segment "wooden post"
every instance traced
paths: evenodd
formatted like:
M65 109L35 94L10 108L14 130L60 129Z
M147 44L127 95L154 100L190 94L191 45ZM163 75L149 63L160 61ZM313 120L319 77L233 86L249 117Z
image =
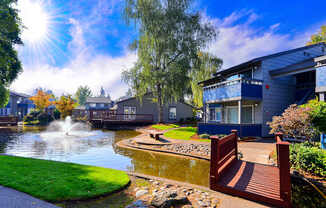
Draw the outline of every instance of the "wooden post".
M239 131L235 130L230 131L232 132L233 135L234 133L235 138L235 140L234 138L235 144L234 143L235 146L235 155L237 160L238 158L238 148L237 144L238 138L238 132Z
M90 116L89 120L93 120L93 110L88 111L90 112Z
M280 195L282 199L286 202L287 202L289 208L291 205L291 179L290 172L289 151L289 143L287 142L282 141L283 135L284 134L278 133L274 136L276 137L277 144L277 151L278 163L280 182Z
M218 181L219 174L218 173L218 163L220 159L219 156L219 138L215 136L211 136L210 138L211 142L211 151L210 168L210 189L215 190L216 190L216 185Z

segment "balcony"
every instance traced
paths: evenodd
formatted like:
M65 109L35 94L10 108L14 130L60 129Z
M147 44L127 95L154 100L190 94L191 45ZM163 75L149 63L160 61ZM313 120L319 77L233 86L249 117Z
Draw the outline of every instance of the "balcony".
M204 87L203 96L203 103L211 103L227 101L238 100L258 100L258 101L262 99L262 86L263 80L248 79L240 78L232 80L220 82L209 86Z

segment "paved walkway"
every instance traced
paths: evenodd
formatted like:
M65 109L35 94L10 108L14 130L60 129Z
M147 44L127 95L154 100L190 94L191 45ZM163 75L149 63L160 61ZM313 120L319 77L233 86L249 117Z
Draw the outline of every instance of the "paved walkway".
M59 208L56 206L51 204L33 197L24 193L8 188L1 186L0 187L0 208Z
M243 155L242 161L243 160L262 164L270 164L269 161L269 155L276 147L275 140L273 139L258 139L260 140L244 142L239 142L238 145L239 150Z

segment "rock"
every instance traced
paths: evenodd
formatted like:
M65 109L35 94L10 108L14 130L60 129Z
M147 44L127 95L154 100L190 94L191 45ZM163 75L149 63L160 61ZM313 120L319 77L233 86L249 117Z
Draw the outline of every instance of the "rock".
M173 191L169 193L168 198L174 198L178 196L177 191Z
M156 196L152 199L151 204L153 206L159 208L169 208L173 206L181 205L185 205L190 203L187 197L180 197L172 198L160 197Z
M148 207L143 201L139 200L136 201L129 205L124 208L148 208Z
M148 194L148 190L140 190L136 192L136 198L138 198L146 194Z

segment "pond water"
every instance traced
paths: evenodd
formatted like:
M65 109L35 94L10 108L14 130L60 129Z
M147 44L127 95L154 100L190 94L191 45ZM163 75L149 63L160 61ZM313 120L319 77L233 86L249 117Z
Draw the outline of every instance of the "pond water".
M77 163L129 171L181 181L199 185L208 186L209 181L209 162L201 160L172 156L116 147L116 142L139 135L134 131L113 131L93 130L86 134L80 137L47 135L47 132L39 129L27 128L0 128L0 153L5 153L11 155ZM293 184L292 188L295 207L326 207L325 203L318 193L305 184ZM109 203L115 195L109 198L93 201L100 207L105 207ZM81 203L72 207L83 207L83 203ZM100 202L106 202L102 206Z

